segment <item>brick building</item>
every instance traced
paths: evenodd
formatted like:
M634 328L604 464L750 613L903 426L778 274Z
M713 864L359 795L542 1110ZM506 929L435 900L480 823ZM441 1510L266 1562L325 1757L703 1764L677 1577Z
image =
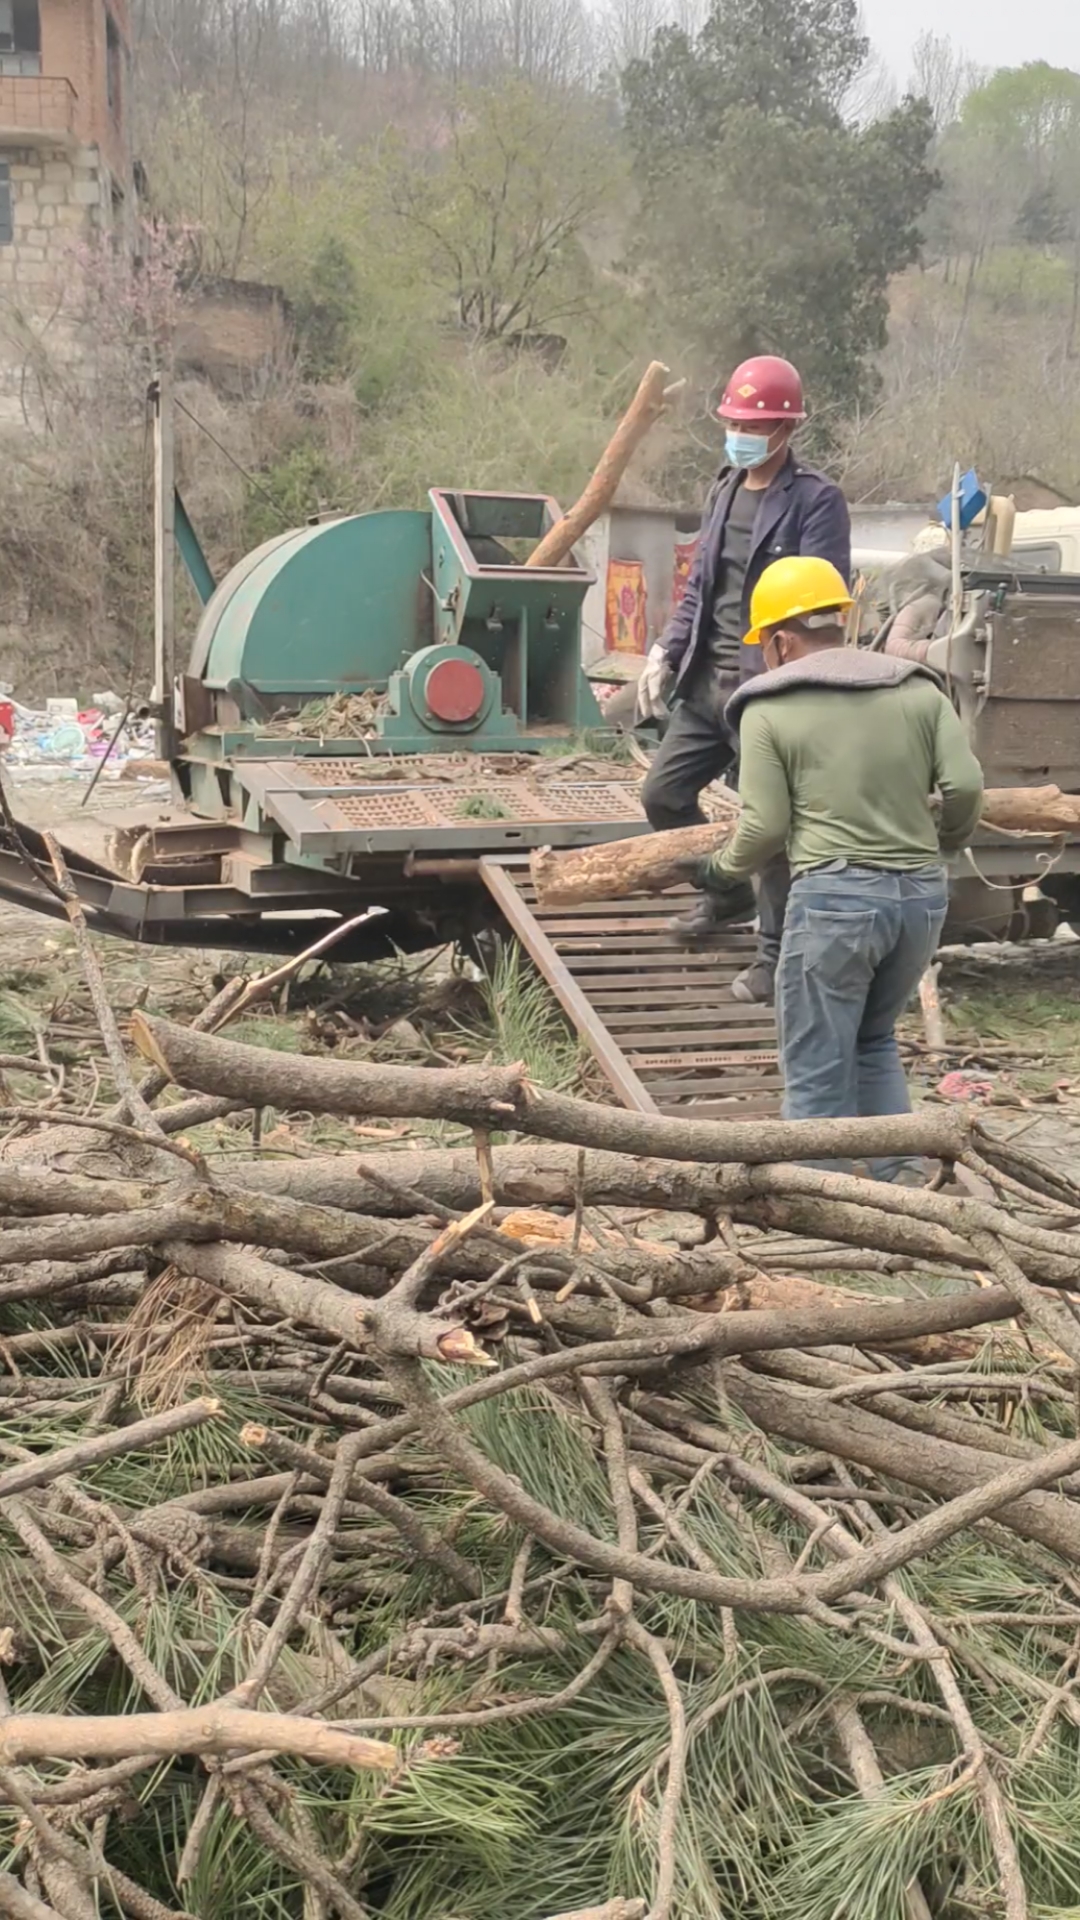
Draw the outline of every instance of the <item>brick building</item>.
M57 321L58 300L69 288L80 243L112 231L121 241L133 231L134 173L131 139L131 26L128 0L0 0L0 418L12 412L12 395L22 387L22 370L34 340L50 327L50 343L69 354L77 350L74 336Z

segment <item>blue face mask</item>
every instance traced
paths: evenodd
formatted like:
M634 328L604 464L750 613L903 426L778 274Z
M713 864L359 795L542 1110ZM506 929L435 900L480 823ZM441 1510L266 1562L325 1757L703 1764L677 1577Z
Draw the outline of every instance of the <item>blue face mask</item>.
M730 465L743 469L752 469L765 464L772 454L771 436L728 429L726 437L726 455Z

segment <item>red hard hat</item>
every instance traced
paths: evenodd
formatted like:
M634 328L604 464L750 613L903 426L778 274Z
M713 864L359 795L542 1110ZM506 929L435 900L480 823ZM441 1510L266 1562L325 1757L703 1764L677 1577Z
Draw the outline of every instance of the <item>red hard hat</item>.
M745 361L732 374L717 412L720 419L738 422L796 420L805 420L806 414L801 376L790 362L775 356L758 356Z

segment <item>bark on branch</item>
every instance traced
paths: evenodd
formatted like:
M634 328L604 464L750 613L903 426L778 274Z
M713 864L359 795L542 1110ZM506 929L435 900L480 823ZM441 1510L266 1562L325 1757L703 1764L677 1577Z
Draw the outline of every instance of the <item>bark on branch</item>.
M685 861L705 858L723 848L731 835L737 815L734 809L730 820L641 836L596 847L558 853L547 847L533 853L529 862L539 905L544 908L662 893L685 880ZM990 789L985 793L982 826L1041 837L1080 831L1080 796L1064 794L1056 785L1040 788ZM1018 867L1025 865L1018 848Z
M195 1033L172 1022L140 1013L134 1017L132 1029L138 1048L184 1087L229 1096L245 1106L390 1118L440 1118L499 1131L515 1130L545 1139L637 1155L714 1164L789 1161L807 1158L863 1159L898 1153L958 1160L971 1136L971 1120L957 1110L943 1108L889 1118L814 1122L731 1122L695 1121L631 1113L530 1087L522 1070L413 1069L303 1058Z
M39 1760L121 1759L133 1756L219 1755L262 1750L304 1758L320 1765L393 1772L399 1764L399 1753L390 1744L344 1732L329 1724L284 1714L254 1712L213 1706L164 1713L105 1716L11 1715L0 1719L0 1764L7 1765Z
M547 533L526 562L528 569L549 569L559 566L583 535L610 506L635 450L664 412L668 401L675 389L667 387L671 371L660 362L652 362L644 375L635 396L579 500Z

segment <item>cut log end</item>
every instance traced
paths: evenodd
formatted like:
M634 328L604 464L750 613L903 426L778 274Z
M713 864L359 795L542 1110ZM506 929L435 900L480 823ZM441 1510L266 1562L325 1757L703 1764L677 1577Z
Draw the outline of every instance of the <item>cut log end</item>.
M132 1013L129 1030L132 1041L140 1055L146 1060L164 1077L167 1084L175 1084L172 1072L166 1057L157 1042L153 1032L144 1014L138 1010Z
M733 832L733 821L706 824L673 832L650 834L559 854L550 848L540 849L530 857L530 873L540 908L574 905L585 901L660 894L686 884L686 862L705 858L723 848Z

